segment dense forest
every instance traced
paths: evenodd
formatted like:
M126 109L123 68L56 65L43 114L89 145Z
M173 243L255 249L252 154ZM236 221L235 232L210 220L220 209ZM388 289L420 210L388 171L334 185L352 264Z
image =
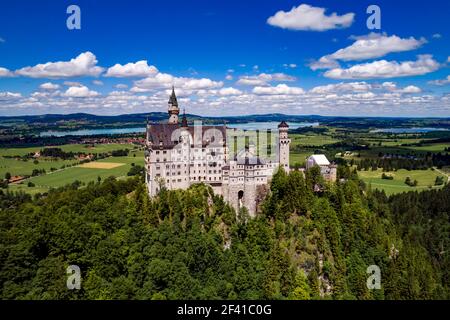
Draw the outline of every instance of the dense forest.
M339 175L348 178L335 184L326 184L314 167L303 176L298 170L287 174L281 169L274 175L268 195L260 204L258 217L250 219L245 209L237 213L207 186L202 184L195 185L186 190L162 190L157 198L149 199L143 182L138 176L124 180L108 179L80 188L76 185L53 190L45 197L0 191L0 295L2 299L450 299L450 265L449 255L450 229L450 185L438 190L406 193L388 197L384 193L371 190L358 180L356 173L340 168ZM68 290L66 268L70 265L78 265L81 270L81 290ZM368 265L377 265L381 270L381 290L369 290L366 285ZM313 191L317 185L322 186L319 193Z

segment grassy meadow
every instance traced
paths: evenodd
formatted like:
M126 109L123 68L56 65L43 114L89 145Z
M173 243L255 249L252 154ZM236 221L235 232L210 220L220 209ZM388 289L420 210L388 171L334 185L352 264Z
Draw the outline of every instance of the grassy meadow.
M383 172L381 168L376 171L359 171L358 174L360 178L374 189L383 189L388 195L401 192L416 191L431 188L440 188L433 185L437 176L445 176L444 174L436 170L429 169L427 170L409 170L401 169L396 171L386 172L386 174L394 177L394 180L382 179L381 177ZM418 185L414 187L409 186L405 184L405 179L409 176L411 180L418 180Z

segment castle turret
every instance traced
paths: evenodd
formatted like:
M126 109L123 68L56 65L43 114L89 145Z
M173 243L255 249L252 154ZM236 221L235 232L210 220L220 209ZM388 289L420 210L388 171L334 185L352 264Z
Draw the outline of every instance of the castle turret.
M289 169L289 149L291 141L288 136L288 132L289 126L285 121L283 121L278 125L279 135L279 142L278 159L280 166L282 166L288 173Z
M178 120L179 110L177 99L175 93L173 85L172 88L172 92L168 102L168 107L169 119L168 123L171 124L178 124Z

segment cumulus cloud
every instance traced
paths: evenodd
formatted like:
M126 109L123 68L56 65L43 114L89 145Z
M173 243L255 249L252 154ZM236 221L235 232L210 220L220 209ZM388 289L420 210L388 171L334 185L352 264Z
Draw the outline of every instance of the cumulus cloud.
M0 92L0 101L5 101L9 100L18 99L22 97L23 96L19 93L17 93L6 91L8 92Z
M404 93L420 93L422 91L419 87L412 85L410 85L404 88L399 90L399 92Z
M362 93L372 91L378 91L391 93L406 94L419 93L423 91L419 87L412 85L407 86L403 88L399 88L395 82L383 82L382 84L376 83L368 83L364 81L360 82L340 82L340 83L317 86L309 90L309 92L315 94L345 93Z
M314 71L318 69L326 69L337 68L339 67L339 63L335 60L326 56L323 57L321 57L318 61L314 61L308 65Z
M135 63L128 63L124 65L116 64L108 69L105 75L107 77L116 77L120 78L125 77L146 77L158 73L158 69L154 66L149 66L147 60L142 60Z
M337 68L338 64L335 60L352 61L363 60L382 57L390 53L408 51L416 49L423 45L427 41L423 38L418 40L412 37L408 38L401 38L395 35L389 36L383 34L371 33L371 34L359 37L353 37L356 41L348 47L340 49L333 53L322 57L317 61L315 61L309 65L312 70Z
M450 116L450 95L441 96L417 93L418 89L413 89L408 86L399 88L394 82L372 83L362 82L345 82L319 86L323 88L304 91L300 88L290 87L284 84L272 87L265 86L239 92L227 88L193 90L176 89L180 105L190 113L202 115L230 115L279 112L287 114L305 114L378 116L382 115L399 116ZM14 114L28 114L85 112L97 114L112 114L135 113L155 111L166 111L168 98L172 88L167 88L142 95L127 91L116 90L104 95L88 95L85 99L70 97L57 91L39 91L25 97L19 94L7 93L0 94L0 111L1 115ZM220 95L224 93L237 93L233 94ZM78 94L79 97L87 95ZM259 106L256 111L255 105Z
M16 74L23 76L35 78L63 78L85 76L98 76L105 70L101 67L97 66L97 60L95 55L88 51L81 54L69 61L49 62L31 67L32 66L25 67L15 71Z
M91 82L95 85L101 86L105 84L101 81L99 80L94 80Z
M226 75L225 79L229 81L233 80L233 76L229 74L227 75Z
M11 77L15 75L9 70L5 68L1 67L0 68L0 77Z
M427 74L436 70L439 68L439 63L434 60L431 55L419 55L417 61L406 61L402 62L381 60L362 64L355 65L347 69L339 68L335 68L327 71L323 76L334 79L362 79L385 78L389 78L411 76Z
M39 86L40 89L47 90L57 90L60 86L57 84L52 83L50 82L46 82L48 83L44 83Z
M299 87L290 87L285 84L280 84L276 86L264 87L257 87L253 88L253 93L259 95L299 95L304 93L303 89Z
M163 73L157 73L156 75L139 80L134 82L134 87L130 90L133 92L146 92L157 89L165 88L169 88L173 85L179 89L186 90L195 90L206 89L219 88L223 86L223 82L219 81L214 81L210 79L206 78L196 78L176 77L169 74Z
M450 75L448 75L445 79L441 79L429 81L428 83L434 85L442 86L445 85L450 84Z
M270 82L293 81L297 80L297 78L283 73L274 73L272 74L262 73L257 75L251 76L241 76L237 82L237 84L241 85L258 86L265 86L269 85Z
M91 90L87 87L86 86L82 86L80 87L77 86L73 87L69 87L63 94L63 96L67 97L76 98L81 98L94 97L99 95L99 93L95 91Z
M267 23L273 26L279 27L284 29L299 30L324 31L332 29L349 27L353 23L355 14L353 13L348 13L340 16L335 13L328 15L325 14L326 8L314 7L306 4L302 4L297 7L294 6L289 12L279 11L274 15L268 18Z
M365 82L352 82L346 83L340 82L342 83L335 84L331 84L320 86L315 87L310 90L310 92L324 94L324 93L345 92L363 91L368 91L372 89L372 85L369 84Z
M128 88L128 85L124 84L117 84L116 83L115 88L120 89L124 89Z
M226 87L228 88L224 88L220 89L218 93L223 96L234 95L238 95L242 94L242 91L231 87Z
M423 45L427 41L423 38L418 40L413 37L405 38L401 38L395 35L389 36L382 34L371 33L371 34L365 36L357 37L355 42L351 45L345 48L339 50L328 56L331 59L347 61L358 60L362 60L382 57L389 53L408 51L416 49Z

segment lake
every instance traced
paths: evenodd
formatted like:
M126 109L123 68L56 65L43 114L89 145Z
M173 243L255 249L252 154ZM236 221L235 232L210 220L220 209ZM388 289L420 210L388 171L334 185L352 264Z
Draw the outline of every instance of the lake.
M76 136L103 135L123 134L136 133L145 133L145 127L133 127L131 128L122 128L100 129L85 129L70 131L49 131L41 132L40 135L42 137L47 137L51 136L60 137L71 135ZM248 123L239 123L234 124L232 123L226 125L230 128L233 128L245 130L267 130L265 129L277 130L279 122L252 122ZM317 122L312 123L306 122L287 122L291 129L295 129L301 127L306 127L317 126L320 124Z
M370 132L375 133L424 133L436 131L448 131L448 129L444 128L430 128L426 127L422 128L418 127L415 127L411 128L388 128L371 130Z

